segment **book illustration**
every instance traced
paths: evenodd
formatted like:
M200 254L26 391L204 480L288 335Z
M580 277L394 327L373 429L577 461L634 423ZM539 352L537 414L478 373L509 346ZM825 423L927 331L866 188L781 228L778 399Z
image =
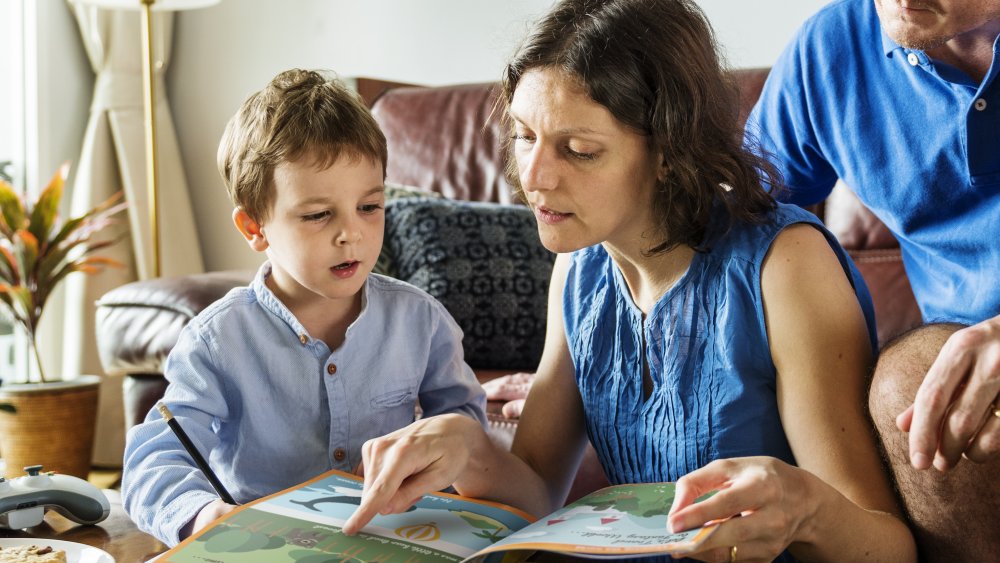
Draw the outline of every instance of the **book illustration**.
M654 553L677 553L693 549L715 529L715 525L674 535L666 531L666 515L673 500L674 484L664 483L614 486L597 491L538 521L516 509L493 503L442 493L427 495L402 514L378 515L358 535L348 537L340 529L359 504L363 485L358 477L332 470L304 484L239 507L165 554L161 561L213 563L303 563L373 561L386 563L459 562L482 558L488 561L513 560L523 557L525 550L549 550L593 557L618 558Z
M460 561L527 524L529 515L505 507L444 494L425 496L405 513L392 515L379 515L357 536L347 537L339 529L359 505L363 484L355 477L337 472L330 472L313 481L241 507L166 554L164 561L273 563L277 562L316 563L323 561L373 561L409 563L437 561Z
M655 483L611 486L592 493L484 549L482 553L496 552L514 549L523 550L527 549L566 552L583 555L613 558L646 555L654 553L680 553L693 550L716 528L712 526L672 534L667 527L667 516L673 501L675 488L673 483Z

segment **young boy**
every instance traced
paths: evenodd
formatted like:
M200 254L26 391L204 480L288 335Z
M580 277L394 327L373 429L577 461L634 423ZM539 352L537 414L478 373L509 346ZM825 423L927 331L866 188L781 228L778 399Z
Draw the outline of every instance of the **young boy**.
M236 289L198 315L184 329L164 368L169 385L163 400L237 502L249 501L295 485L332 468L353 472L361 461L361 444L411 423L418 401L425 417L458 412L485 424L484 393L463 359L460 329L443 307L429 295L403 282L371 273L383 243L386 140L368 110L351 90L314 72L291 70L277 75L265 89L250 96L227 126L219 149L218 164L235 207L232 220L251 248L268 256L251 285ZM122 488L125 509L139 527L171 546L229 510L154 408L127 436Z

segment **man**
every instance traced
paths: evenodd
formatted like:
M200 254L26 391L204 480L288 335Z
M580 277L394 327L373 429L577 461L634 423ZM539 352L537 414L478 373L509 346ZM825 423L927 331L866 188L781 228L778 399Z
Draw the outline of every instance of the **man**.
M804 205L823 200L840 177L889 228L900 242L906 270L925 322L932 323L896 340L882 352L869 396L871 411L925 559L993 560L1000 551L1000 345L1000 236L1000 62L1000 0L840 0L827 6L807 22L773 67L758 104L747 121L747 133L771 153L789 189L782 198Z

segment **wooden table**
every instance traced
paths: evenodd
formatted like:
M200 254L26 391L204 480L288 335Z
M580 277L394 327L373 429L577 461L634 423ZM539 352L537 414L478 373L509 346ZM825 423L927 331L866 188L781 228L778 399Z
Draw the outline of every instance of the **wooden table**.
M22 530L12 530L0 529L0 538L35 538L68 541L89 545L106 551L115 559L116 563L134 563L147 561L166 550L167 546L151 536L140 531L126 514L121 504L119 492L106 489L105 493L111 503L111 512L108 518L95 525L81 525L67 519L52 510L47 511L43 523L38 526Z

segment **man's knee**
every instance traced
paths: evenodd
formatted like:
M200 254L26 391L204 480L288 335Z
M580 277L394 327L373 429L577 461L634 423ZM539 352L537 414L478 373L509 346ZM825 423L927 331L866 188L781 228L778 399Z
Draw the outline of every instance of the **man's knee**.
M946 473L935 470L916 470L909 464L908 436L895 425L895 417L912 404L920 385L948 338L964 326L955 324L926 325L900 336L883 348L876 367L869 395L869 408L893 479L916 536L922 559L926 561L975 561L988 560L1000 546L993 517L996 507L1000 505L1000 482L996 477L997 465L964 463Z
M925 325L902 334L886 344L880 352L873 376L869 394L869 408L874 422L880 433L885 433L887 424L895 429L895 417L912 403L923 380L948 338L955 332L962 329L964 325L951 323Z

